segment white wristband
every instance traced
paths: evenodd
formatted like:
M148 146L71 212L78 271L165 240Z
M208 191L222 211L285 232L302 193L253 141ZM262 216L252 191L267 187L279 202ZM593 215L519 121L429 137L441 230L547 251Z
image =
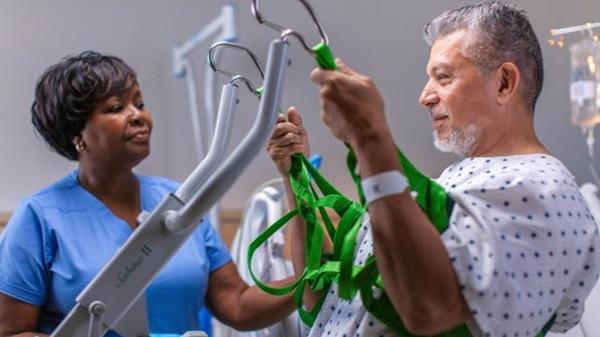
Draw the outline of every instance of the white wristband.
M405 176L398 171L395 170L383 172L369 177L361 181L361 183L367 205L379 199L390 195L403 193L408 187L408 182Z

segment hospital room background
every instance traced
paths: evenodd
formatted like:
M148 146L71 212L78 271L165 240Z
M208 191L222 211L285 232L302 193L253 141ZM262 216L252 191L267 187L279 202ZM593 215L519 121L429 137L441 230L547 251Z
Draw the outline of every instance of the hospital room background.
M269 42L278 36L276 32L258 24L250 9L250 0L230 2L215 0L1 0L0 5L0 164L0 218L3 225L20 200L66 174L75 164L50 151L33 131L29 114L36 79L44 69L68 54L74 55L86 50L95 50L120 56L137 71L146 104L154 119L151 155L137 169L138 173L163 176L180 181L190 174L202 156L195 138L188 88L185 77L175 75L173 50L192 37L221 13L224 5L235 6L237 41L252 50L264 66ZM436 176L455 159L454 155L439 153L432 144L431 123L426 110L419 106L417 99L426 80L425 69L430 49L421 37L424 24L441 12L474 1L398 0L312 0L312 4L328 35L333 52L353 68L374 78L386 101L386 113L396 142L414 163L430 176ZM593 126L584 128L571 122L572 71L570 47L581 40L600 33L600 27L552 38L550 29L600 22L600 0L519 0L514 3L526 10L541 44L545 66L544 87L536 109L535 122L538 135L551 152L561 159L576 177L579 184L596 183L590 165L600 168L600 144L591 145ZM335 140L320 121L318 89L308 78L315 61L293 40L290 55L291 65L286 75L282 106L296 106L301 113L311 142L311 151L322 156L321 172L346 194L355 198L356 192L352 181L346 173L344 145ZM232 241L243 210L256 188L277 176L276 169L263 150L220 201L221 230L228 244ZM317 42L319 37L314 25L298 3L291 0L263 0L261 4L266 17L302 32L310 41ZM249 130L257 112L258 101L245 90L241 90L229 148L239 143ZM212 36L186 56L194 64L197 83L198 108L204 113L204 74L206 70L206 54L216 36ZM255 81L260 81L257 72L245 55L229 52L220 59L224 67L246 74ZM226 83L226 78L219 75L214 98L217 104L221 84ZM600 53L593 61L600 63Z

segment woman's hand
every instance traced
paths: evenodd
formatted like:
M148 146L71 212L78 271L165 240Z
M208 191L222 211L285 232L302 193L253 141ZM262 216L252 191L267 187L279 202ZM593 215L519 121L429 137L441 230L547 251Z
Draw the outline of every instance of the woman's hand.
M296 153L301 153L308 157L309 153L309 147L308 138L302 123L302 119L295 108L291 107L288 111L288 120L286 121L285 117L282 113L278 117L277 123L267 147L268 152L271 158L284 178L284 183L290 210L297 208L295 194L287 178L291 165L291 156ZM303 218L299 216L294 216L288 226L292 240L291 248L292 254L292 260L296 278L300 277L304 271L306 266L305 255L306 224ZM314 292L307 287L305 291L303 301L306 307L310 310L318 303L321 293L319 292ZM328 252L332 252L330 240L323 240L324 250Z
M291 156L297 153L301 153L308 157L309 153L309 146L307 134L303 126L301 116L294 107L290 107L287 114L288 120L286 121L284 114L278 114L277 123L267 145L267 150L271 158L275 164L280 174L287 176L291 166Z

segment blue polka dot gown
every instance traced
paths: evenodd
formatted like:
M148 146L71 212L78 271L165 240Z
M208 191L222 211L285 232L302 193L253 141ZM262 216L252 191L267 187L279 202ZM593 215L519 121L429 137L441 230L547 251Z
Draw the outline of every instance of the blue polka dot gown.
M600 268L600 239L597 226L579 191L574 178L562 163L553 156L535 154L503 157L485 157L467 158L448 167L437 180L455 202L448 229L441 237L447 249L464 297L472 313L472 319L467 323L474 337L520 337L535 336L552 316L557 315L552 331L564 332L577 324L582 314L585 299L598 279ZM358 295L351 301L340 300L334 284L308 336L354 337L363 336L391 336L395 335L365 310ZM355 255L355 264L362 265L373 252L374 245L367 216L359 233Z

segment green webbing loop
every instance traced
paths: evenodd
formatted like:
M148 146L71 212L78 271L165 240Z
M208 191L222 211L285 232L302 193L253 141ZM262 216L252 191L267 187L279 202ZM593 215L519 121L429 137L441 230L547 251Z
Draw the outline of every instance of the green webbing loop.
M363 217L365 210L354 203L352 210L347 217L340 222L340 229L342 226L342 222L345 220L351 224L351 225L347 233L342 236L340 232L336 233L336 239L339 235L343 241L339 259L340 259L340 271L338 289L339 297L350 301L354 296L357 289L353 284L352 279L353 273L353 260L356 243L356 239L358 232L361 227ZM335 251L335 243L334 245L334 253Z
M275 295L285 295L293 291L302 280L306 271L296 281L289 285L281 288L276 288L270 287L261 282L256 276L253 271L252 264L252 259L256 250L270 238L274 234L279 230L292 218L299 212L296 210L292 210L278 220L259 235L249 246L247 261L251 278L259 288L268 293Z
M544 326L542 329L535 337L544 337L550 330L554 324L554 323L556 319L556 314L554 314L551 318Z
M348 150L346 158L346 164L349 172L357 188L359 199L361 204L363 205L367 204L364 196L364 192L362 188L361 182L361 178L358 172L356 172L358 165L356 156L349 144L345 144Z
M321 42L312 48L315 56L316 61L319 67L323 69L331 70L335 70L337 67L332 53L328 45L324 42Z
M255 91L256 96L260 99L261 98L263 93L264 93L264 87L262 86L258 88Z

